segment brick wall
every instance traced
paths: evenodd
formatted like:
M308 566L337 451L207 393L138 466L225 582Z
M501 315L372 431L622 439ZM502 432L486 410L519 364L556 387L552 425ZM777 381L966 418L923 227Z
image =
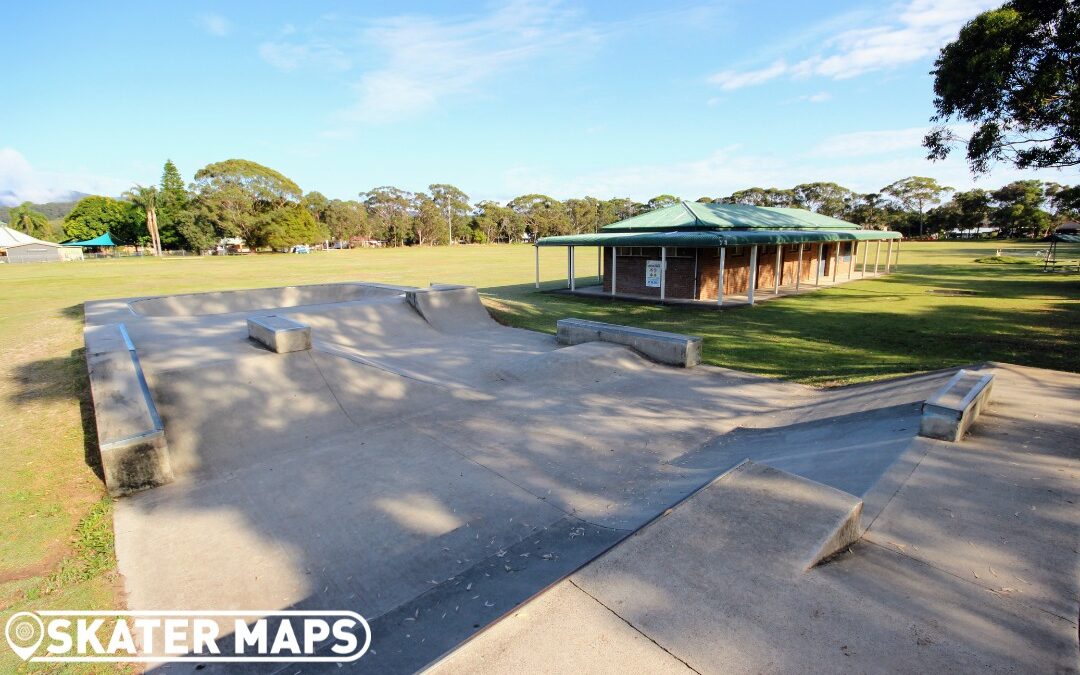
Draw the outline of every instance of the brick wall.
M645 286L645 273L647 260L661 260L661 255L653 255L637 256L619 255L616 267L618 293L660 298L660 288ZM695 261L693 257L678 257L670 255L670 248L665 283L666 297L690 299L694 298L695 281L694 276ZM606 292L611 293L611 247L604 247L604 276L603 287Z

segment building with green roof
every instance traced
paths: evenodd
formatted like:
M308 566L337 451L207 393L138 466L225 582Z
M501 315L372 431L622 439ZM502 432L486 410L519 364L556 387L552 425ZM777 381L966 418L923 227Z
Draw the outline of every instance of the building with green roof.
M899 257L900 234L892 231L862 230L855 224L802 209L691 202L683 202L608 225L596 233L540 238L536 243L537 288L539 284L539 248L544 247L566 247L568 264L567 285L573 292L576 288L575 248L595 247L599 250L597 275L601 283L584 291L593 294L652 299L724 303L726 299L744 297L753 305L756 291L796 291L892 271Z

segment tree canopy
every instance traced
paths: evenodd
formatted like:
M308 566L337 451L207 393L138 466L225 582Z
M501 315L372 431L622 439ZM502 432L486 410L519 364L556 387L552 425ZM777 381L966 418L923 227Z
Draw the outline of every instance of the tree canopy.
M999 8L982 13L962 28L956 40L943 47L933 69L936 113L932 120L939 123L923 140L932 160L946 157L956 142L965 143L968 163L974 173L985 173L994 161L1008 161L1020 168L1068 167L1080 164L1080 4L1073 0L1014 0ZM974 134L963 140L944 123L954 120L975 124Z
M8 226L36 238L44 239L50 235L50 229L48 218L42 213L34 209L30 202L24 202L19 206L11 209L8 215L9 219Z

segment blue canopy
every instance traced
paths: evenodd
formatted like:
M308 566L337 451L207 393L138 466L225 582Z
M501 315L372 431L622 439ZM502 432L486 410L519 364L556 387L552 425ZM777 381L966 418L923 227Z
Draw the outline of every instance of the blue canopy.
M80 247L97 247L106 246L110 247L115 245L109 232L107 232L89 240L68 242L62 244L63 246Z

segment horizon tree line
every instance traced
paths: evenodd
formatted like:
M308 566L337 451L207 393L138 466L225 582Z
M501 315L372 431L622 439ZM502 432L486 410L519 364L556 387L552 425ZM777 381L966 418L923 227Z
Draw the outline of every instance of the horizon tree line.
M460 243L514 243L546 236L594 232L609 224L683 201L677 196L663 193L643 203L627 198L600 199L589 196L559 200L543 194L526 194L502 203L489 200L472 203L466 193L451 184L431 184L427 191L413 192L393 186L377 186L349 200L331 199L316 191L304 192L293 180L270 168L248 160L232 159L203 166L186 187L176 164L166 160L159 185L135 185L118 199L97 195L81 198L58 225L28 202L9 210L9 226L39 238L84 240L109 231L117 243L145 247L153 253L169 250L210 251L227 236L243 240L251 249L288 250L292 245L372 239L390 246ZM1055 224L1080 218L1080 187L1035 180L1014 181L995 190L956 191L928 177L912 176L894 182L873 193L859 193L833 182L802 183L791 188L750 187L722 197L698 197L697 202L805 209L855 223L866 229L894 229L909 237L935 235L945 231L995 227L1002 237L1043 237Z

